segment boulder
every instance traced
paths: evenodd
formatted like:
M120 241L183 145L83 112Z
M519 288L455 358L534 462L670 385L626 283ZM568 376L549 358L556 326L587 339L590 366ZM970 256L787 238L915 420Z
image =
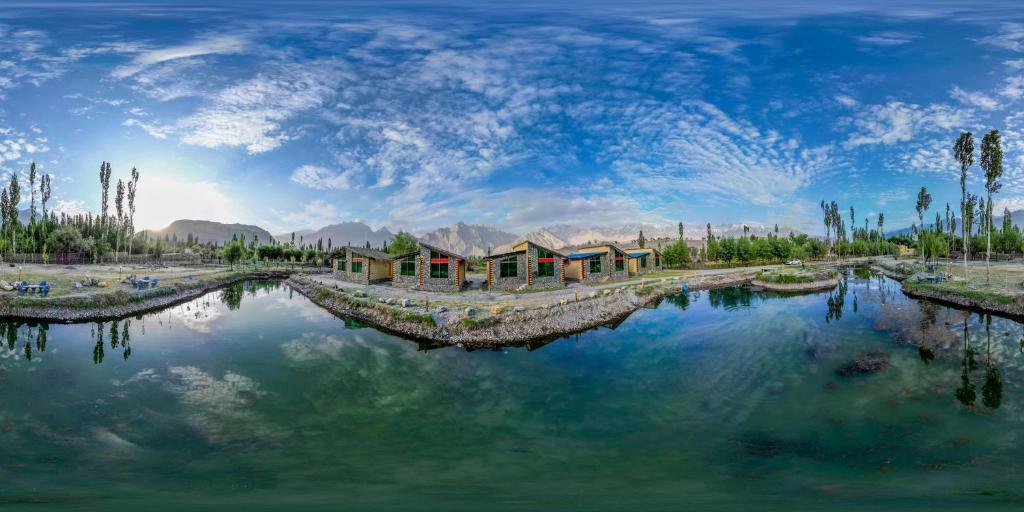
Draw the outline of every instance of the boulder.
M0 280L0 289L1 289L5 291L13 291L15 288L12 284L4 280Z
M515 306L513 309L514 312L521 312L525 311L525 308L522 306Z
M366 292L362 290L357 290L352 294L357 297L362 297L364 298L368 296Z
M402 298L401 305L403 307L411 307L413 304L411 300L407 298L403 299Z
M442 312L442 313L447 311L447 307L442 305L443 306L441 306L437 308L438 312Z
M524 291L528 289L528 285L527 284L523 284L516 288L517 291Z
M594 298L598 296L598 295L597 291L593 291L588 294L589 299L590 298Z
M842 366L835 371L839 376L852 376L873 374L883 370L890 366L889 354L882 352L868 352L860 356L856 359Z
M388 298L386 302L389 305L395 305L397 304L397 300L393 298Z
M602 293L604 295L608 295L612 294L612 290L608 289L604 289Z
M379 297L378 300L378 302L383 304L387 304L387 299L383 297Z
M568 304L568 300L563 298L564 299L560 299L559 304L562 305L566 305Z
M468 317L472 317L476 316L477 312L476 308L468 307L464 310L465 315Z
M493 305L495 306L491 306L490 310L491 314L496 315L500 314L503 310L503 306Z

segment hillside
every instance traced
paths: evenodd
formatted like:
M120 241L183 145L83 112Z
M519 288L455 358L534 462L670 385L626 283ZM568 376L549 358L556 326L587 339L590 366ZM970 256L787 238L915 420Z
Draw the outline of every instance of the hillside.
M325 246L330 239L332 246L341 246L350 245L363 246L368 240L373 247L379 247L385 242L390 243L394 236L386 227L378 230L374 230L366 224L361 222L344 222L325 226L316 230L299 230L295 232L297 245L301 237L304 243L315 243L318 239L323 239ZM291 232L277 235L276 239L282 242L291 242Z
M496 248L510 243L518 239L516 235L503 231L491 226L472 224L467 224L460 222L450 227L440 228L418 237L420 241L446 249L467 256L485 256L489 247L492 252Z
M244 235L246 240L256 240L262 242L268 242L271 238L271 234L259 226L240 224L228 224L210 221L181 219L173 222L168 226L162 229L145 231L151 237L163 238L165 235L172 238L176 235L178 239L185 239L190 233L202 243L213 242L221 244L231 240L233 236L239 236Z

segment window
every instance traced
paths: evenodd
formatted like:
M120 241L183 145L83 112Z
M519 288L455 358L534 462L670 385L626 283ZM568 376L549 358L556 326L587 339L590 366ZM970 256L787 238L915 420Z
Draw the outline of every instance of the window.
M430 278L436 278L447 279L449 276L449 258L436 251L430 251Z
M540 277L554 277L554 261L553 254L550 252L542 249L538 249L537 258L538 265L537 276Z
M510 256L499 259L499 277L504 278L511 278L518 277L518 258L515 256Z
M400 261L400 276L416 276L416 272L415 257L407 258Z
M351 271L353 273L362 273L363 269L363 262L362 258L352 258Z
M655 266L657 267L661 266L661 256L657 254L655 256Z
M337 261L337 269L342 272L346 270L347 261L345 257L340 257Z
M601 260L599 256L589 259L589 274L596 274L601 273Z
M647 268L647 256L645 255L640 257L640 267L643 268Z
M625 267L625 262L623 257L618 257L618 255L615 259L615 270L618 271L623 271Z

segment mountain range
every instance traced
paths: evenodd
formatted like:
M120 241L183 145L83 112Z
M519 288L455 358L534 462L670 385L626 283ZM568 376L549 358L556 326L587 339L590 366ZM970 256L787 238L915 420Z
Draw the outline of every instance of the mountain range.
M321 238L326 246L329 239L332 246L343 246L348 245L363 246L368 240L373 247L379 247L385 242L390 243L395 235L386 228L375 230L361 222L344 222L325 226L316 230L302 230L294 232L296 243L315 243ZM292 240L292 233L286 233L275 236L277 240L287 243Z
M438 228L418 236L418 240L469 256L481 256L503 252L525 239L556 250L572 246L598 242L614 242L626 245L634 244L641 229L647 239L678 239L678 224L629 223L613 227L592 227L557 224L519 235L493 226L459 222L451 226ZM348 245L363 246L368 240L374 248L393 241L394 233L387 228L374 229L362 222L342 222L315 229L295 230L294 235L296 244L314 244L322 238L326 247L329 239L333 247ZM209 221L179 220L162 229L150 231L150 235L186 237L190 232L204 242L211 241L222 243L231 240L232 236L242 234L250 241L255 235L261 242L272 238L267 231L257 226L237 224L225 224ZM743 224L713 226L713 233L717 236L737 237L743 234ZM701 239L706 232L706 226L695 224L685 225L685 233L689 239ZM753 235L764 236L775 229L767 226L746 224ZM291 243L293 232L272 236L282 243ZM792 229L780 227L779 234L786 237Z
M1024 209L1021 210L1011 211L1010 214L1013 225L1024 230ZM912 234L912 228L909 226L886 232L886 236L888 237ZM1003 215L993 216L993 225L997 228L1001 228L1003 221ZM959 233L962 222L960 218L956 218L957 230ZM934 222L930 223L925 223L925 229L934 229ZM974 231L977 232L978 222L976 217L974 225ZM934 217L934 213L931 215Z
M233 236L244 236L246 240L256 240L262 242L268 242L271 238L271 234L259 226L240 224L226 224L212 221L181 219L173 222L165 228L154 230L144 230L151 237L176 237L180 240L185 240L190 233L203 243L212 242L220 244L230 241Z

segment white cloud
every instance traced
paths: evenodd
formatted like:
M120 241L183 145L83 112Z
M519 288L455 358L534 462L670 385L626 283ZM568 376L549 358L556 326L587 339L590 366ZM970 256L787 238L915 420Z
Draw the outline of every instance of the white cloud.
M167 138L174 130L174 126L166 126L147 122L134 118L130 118L122 122L123 126L133 127L137 127L143 130L152 137L163 140Z
M139 229L156 229L161 228L178 219L199 219L230 223L241 222L243 216L237 205L222 189L222 185L215 182L200 180L185 180L174 178L174 173L147 169L141 176L136 200L137 208L135 223Z
M852 117L842 122L852 127L850 135L844 145L848 148L877 144L890 145L899 142L905 142L911 140L920 133L949 132L969 127L975 120L974 110L961 109L939 104L933 104L925 106L894 101L888 103L869 105L863 108Z
M610 123L587 118L588 106L582 106L576 115L582 116L580 120L612 139L600 158L609 162L621 180L631 187L660 194L705 193L730 200L761 205L782 204L840 163L829 145L806 147L796 139L770 130L762 130L746 120L732 117L711 104L699 101L685 101L678 104L668 104L656 101L632 101L612 113Z
M251 154L273 150L295 135L282 125L299 113L324 106L345 74L334 62L316 62L303 64L284 64L265 71L259 75L218 92L207 105L195 113L179 121L178 126L185 134L181 140L186 143L210 148L243 146Z
M356 187L353 182L355 173L350 170L342 171L334 171L322 166L306 164L299 167L294 170L290 177L291 181L310 188L324 190L347 190Z
M835 100L841 105L848 108L853 108L858 106L859 102L851 96L847 95L836 95Z
M919 36L915 34L893 31L886 31L858 37L856 38L861 43L878 46L899 46L911 43Z
M952 97L965 104L978 107L984 110L994 110L1000 106L998 101L984 93L977 91L966 91L955 85L951 92Z
M1010 60L1007 60L1002 63L1008 67L1016 70L1020 70L1024 69L1024 59L1014 59Z
M274 212L278 218L289 226L298 226L304 228L312 228L314 229L339 222L343 218L350 217L350 213L341 211L333 205L322 200L318 199L304 204L301 210L290 212L281 212L274 209Z
M173 60L215 54L231 54L240 53L246 47L247 41L239 36L228 35L213 37L183 45L151 50L140 53L128 64L118 67L112 73L112 77L120 79L127 78L145 69L150 66Z
M1017 100L1024 96L1024 76L1010 76L1005 79L1003 88L999 90L999 94L1011 100Z
M987 44L1017 52L1024 52L1024 24L1011 22L1001 24L999 32L992 35L981 38L977 41Z

